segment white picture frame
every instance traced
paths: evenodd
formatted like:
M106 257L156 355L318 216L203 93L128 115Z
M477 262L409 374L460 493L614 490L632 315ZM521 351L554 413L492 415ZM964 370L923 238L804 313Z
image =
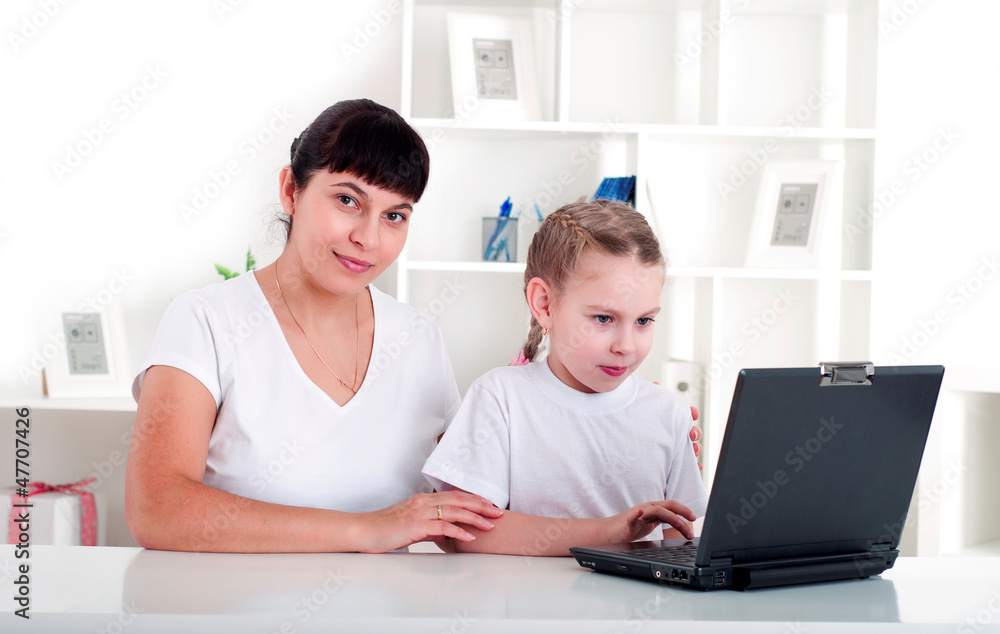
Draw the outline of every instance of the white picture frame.
M752 268L839 268L841 263L841 233L843 186L843 160L772 160L764 165L754 210L747 253L744 266Z
M536 77L533 26L529 19L511 18L492 15L450 12L447 16L453 106L456 119L505 120L540 120L540 110Z
M120 308L114 303L105 306L93 304L68 304L50 308L45 326L52 336L49 340L58 342L58 354L45 366L43 393L50 398L130 398L132 377L124 326Z

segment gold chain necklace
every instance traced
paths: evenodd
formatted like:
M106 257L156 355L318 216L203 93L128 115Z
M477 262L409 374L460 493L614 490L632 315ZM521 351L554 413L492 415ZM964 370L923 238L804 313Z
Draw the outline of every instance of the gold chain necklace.
M277 269L278 267L276 259L274 267L274 277L282 302L295 324L303 335L307 343L321 362L327 369L339 382L343 387L351 390L354 395L358 392L356 387L358 371L360 364L360 341L359 318L359 305L358 294L355 295L356 303L356 309L355 313L356 321L356 330L357 346L354 382L350 385L340 378L325 361L315 347L308 338L304 330L295 317L285 299L278 278Z

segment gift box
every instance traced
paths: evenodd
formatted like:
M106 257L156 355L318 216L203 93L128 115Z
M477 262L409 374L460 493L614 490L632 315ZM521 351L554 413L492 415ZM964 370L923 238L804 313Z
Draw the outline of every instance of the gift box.
M0 488L0 508L2 512L0 531L4 543L15 543L19 541L20 533L15 524L15 532L10 530L12 509L14 519L23 511L28 511L30 545L81 545L85 543L84 534L93 535L97 546L105 545L107 500L102 492L93 492L93 513L87 511L85 501L78 491L87 491L84 485L46 485L42 483L30 483L28 490L35 491L26 500L16 495L15 488ZM24 508L11 507L15 504L27 503L34 506ZM87 525L83 525L86 517Z

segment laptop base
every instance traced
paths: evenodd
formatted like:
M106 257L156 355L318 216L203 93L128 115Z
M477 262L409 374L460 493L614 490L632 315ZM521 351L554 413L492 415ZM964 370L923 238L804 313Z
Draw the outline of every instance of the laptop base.
M870 553L816 557L811 559L760 561L744 565L704 566L687 566L658 561L653 556L628 554L635 544L622 544L591 548L571 548L571 553L581 566L603 573L650 579L658 582L699 590L717 590L721 589L742 590L810 583L863 579L879 574L892 567L898 555L898 550ZM668 552L671 548L665 547L663 552Z

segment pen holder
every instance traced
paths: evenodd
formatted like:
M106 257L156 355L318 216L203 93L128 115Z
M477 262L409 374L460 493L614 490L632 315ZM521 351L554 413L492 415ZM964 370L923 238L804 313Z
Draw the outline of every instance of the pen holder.
M484 261L516 262L518 253L518 219L507 217L484 217L482 224L482 252Z

